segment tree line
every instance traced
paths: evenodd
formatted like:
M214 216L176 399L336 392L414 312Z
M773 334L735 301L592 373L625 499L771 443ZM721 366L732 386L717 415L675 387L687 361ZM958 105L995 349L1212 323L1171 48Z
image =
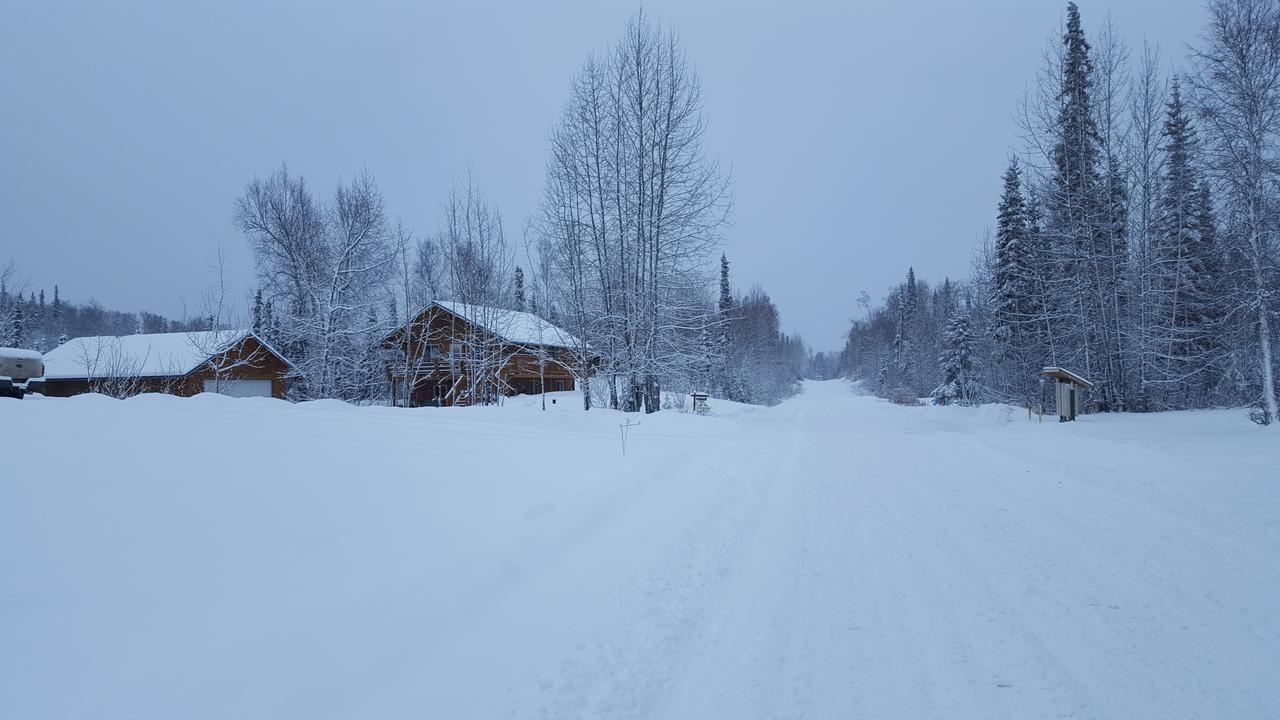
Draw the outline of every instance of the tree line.
M107 309L93 299L83 303L71 303L62 299L59 286L55 285L50 296L43 288L26 290L26 284L20 280L18 266L11 261L0 269L0 346L20 348L46 352L73 338L89 336L117 336L141 333L185 332L207 328L207 318L172 320L161 315L145 311L131 312Z
M1280 278L1277 249L1280 166L1276 154L1280 131L1280 4L1272 0L1209 0L1202 39L1180 71L1165 75L1159 49L1146 43L1135 57L1110 21L1089 40L1075 2L1068 5L1063 33L1047 50L1033 90L1019 104L1017 117L1024 148L1010 156L996 205L994 237L983 237L970 279L931 290L912 273L878 306L853 323L839 362L841 372L864 378L885 396L931 397L938 403L1001 401L1034 404L1044 402L1040 369L1052 365L1076 370L1096 384L1089 400L1098 411L1140 411L1249 405L1255 420L1266 425L1277 418L1275 326Z

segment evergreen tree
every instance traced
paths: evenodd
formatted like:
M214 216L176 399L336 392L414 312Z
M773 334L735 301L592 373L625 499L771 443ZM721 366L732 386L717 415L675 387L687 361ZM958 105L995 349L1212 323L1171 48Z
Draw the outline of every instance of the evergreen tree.
M24 305L19 294L19 299L14 305L10 322L9 336L7 344L13 347L20 348L27 348L27 342L26 323L24 313Z
M722 253L720 261L720 292L718 306L719 311L722 317L727 317L733 306L733 299L730 284L729 263L725 254Z
M263 301L261 313L261 326L262 330L261 335L266 341L274 346L279 343L279 339L275 323L274 308L274 304L272 299L268 298Z
M524 280L524 276L522 268L517 266L514 271L514 286L513 295L514 309L521 311L525 310L526 304Z
M63 320L63 305L60 299L58 286L55 285L49 316L48 329L51 332L58 332L61 338L63 331L62 322ZM59 344L66 342L60 339Z
M1124 409L1125 398L1121 294L1127 250L1119 219L1124 216L1116 206L1123 203L1122 183L1118 182L1118 166L1109 162L1105 179L1100 171L1100 141L1092 98L1094 69L1077 6L1072 2L1068 8L1052 160L1053 166L1045 197L1051 253L1055 260L1049 290L1054 305L1050 330L1058 347L1057 360L1078 368L1095 382L1097 393L1095 399L1100 409Z
M1182 102L1179 84L1175 78L1170 94L1163 131L1165 162L1155 230L1149 257L1147 311L1150 318L1149 337L1144 345L1144 396L1155 409L1210 404L1211 389L1217 383L1219 346L1219 304L1221 272L1208 187L1199 177L1196 132Z
M976 402L979 396L978 388L972 376L973 364L973 340L970 321L967 313L961 313L952 318L948 323L944 337L944 348L938 360L943 372L943 383L932 392L933 402L938 405L959 404L967 405Z
M894 342L894 367L899 383L913 384L915 367L914 348L915 326L917 306L917 289L913 266L908 271L906 282L902 289L899 302ZM917 391L912 387L912 393Z
M262 315L263 309L263 301L261 287L255 291L252 312L252 331L256 334L261 335L263 327L263 319Z
M718 334L716 339L714 356L716 365L714 387L709 390L719 397L733 400L740 399L735 392L735 385L730 357L732 346L731 338L734 303L730 281L729 262L723 252L720 261L720 289L717 320Z
M1198 382L1202 403L1207 406L1218 401L1217 394L1224 372L1224 357L1227 351L1225 336L1225 318L1230 309L1228 301L1226 267L1223 250L1218 241L1217 222L1214 214L1211 188L1208 179L1201 177L1197 190L1197 228L1199 235L1195 254L1198 273L1193 280L1197 289L1196 297L1201 299L1199 324L1201 329L1195 341L1195 354L1204 359Z
M1003 189L998 207L991 308L991 330L1005 382L1013 395L1029 400L1035 386L1034 378L1039 374L1041 335L1038 331L1036 250L1032 243L1031 211L1023 196L1021 172L1016 159L1012 156L1003 179Z

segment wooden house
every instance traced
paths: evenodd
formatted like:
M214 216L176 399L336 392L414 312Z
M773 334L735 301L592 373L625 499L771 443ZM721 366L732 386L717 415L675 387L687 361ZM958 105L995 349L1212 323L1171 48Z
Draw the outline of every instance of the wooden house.
M285 397L288 377L293 368L289 361L253 332L231 330L75 338L44 355L47 396L60 397L95 392L121 397L150 392L189 396L204 392L212 392L239 397Z
M435 301L380 342L388 357L387 370L394 405L415 407L465 405L489 401L501 396L575 390L577 375L591 364L586 343L533 313L461 303Z

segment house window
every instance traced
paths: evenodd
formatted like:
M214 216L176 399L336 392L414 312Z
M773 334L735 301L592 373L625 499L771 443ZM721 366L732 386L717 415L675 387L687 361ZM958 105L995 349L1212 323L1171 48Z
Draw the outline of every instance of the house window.
M439 359L441 355L440 347L436 344L427 344L424 349L425 359L433 361Z
M555 379L552 384L554 391L560 392L564 391L564 380L560 379Z

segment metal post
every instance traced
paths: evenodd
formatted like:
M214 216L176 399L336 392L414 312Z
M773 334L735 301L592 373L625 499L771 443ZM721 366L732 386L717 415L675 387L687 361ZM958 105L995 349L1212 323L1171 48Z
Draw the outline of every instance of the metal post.
M627 419L625 423L620 425L622 454L625 457L628 429L632 427L642 424L638 421L633 423L630 419Z

